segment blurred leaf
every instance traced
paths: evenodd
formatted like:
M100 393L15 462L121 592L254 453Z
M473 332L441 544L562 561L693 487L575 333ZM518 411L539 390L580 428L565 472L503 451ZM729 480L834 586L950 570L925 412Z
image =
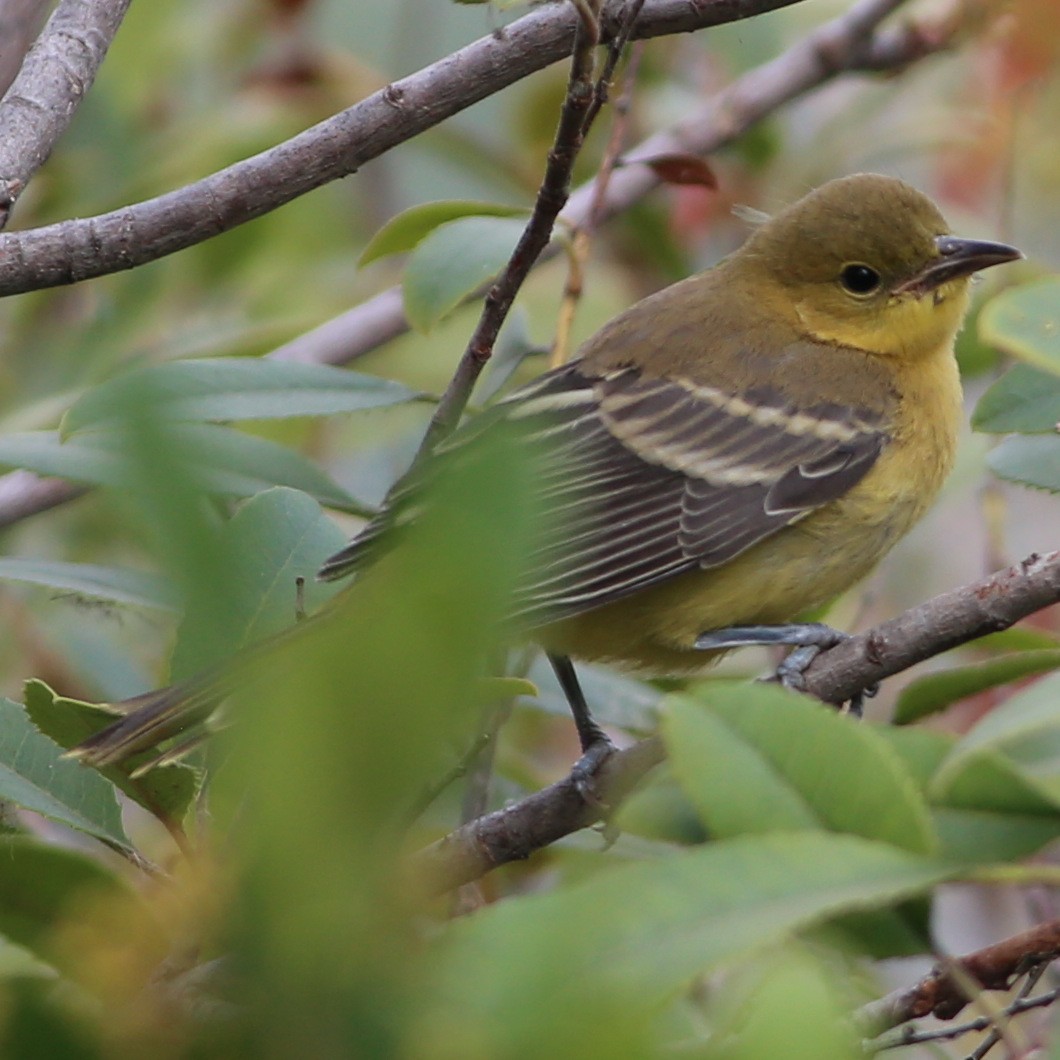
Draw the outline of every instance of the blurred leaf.
M927 807L913 779L891 748L869 726L853 724L851 720L804 698L769 685L713 682L700 703L678 698L669 701L662 725L674 773L699 809L712 836L728 837L748 833L820 828L866 836L920 852L930 851L934 844Z
M1012 355L1055 374L1060 374L1060 278L1055 276L1034 283L1008 288L984 306L979 317L979 326L982 337Z
M505 267L525 226L522 220L486 217L469 217L442 224L422 240L408 260L403 279L405 313L413 327L426 332L494 277Z
M233 589L224 602L228 619L223 637L218 637L213 614L217 603L211 586L205 586L188 601L171 664L172 677L177 681L227 658L240 649L294 625L296 614L296 578L305 578L306 609L311 612L341 589L343 585L319 583L314 576L324 560L348 542L345 534L326 516L314 499L296 490L277 488L264 491L247 502L220 530L219 546L232 558Z
M0 561L0 581L10 581L41 586L61 593L154 609L176 610L175 592L163 577L143 572L111 568L95 565L12 557L2 557Z
M446 1027L448 1035L467 1035L479 1056L649 1055L646 1024L661 1004L699 975L788 939L791 934L842 913L881 907L921 892L959 871L955 865L856 837L814 832L747 836L684 851L667 858L597 874L585 884L562 891L495 904L462 921L452 922L436 960L431 1020L418 1030L426 1042Z
M130 404L143 395L145 386L152 393L154 414L167 419L193 421L231 421L332 415L403 403L423 396L395 381L324 365L303 364L256 358L216 358L176 361L147 367L115 377L86 392L65 414L59 431L65 439L78 431L108 426L124 419Z
M1026 365L1016 365L989 388L979 401L972 416L972 427L981 432L998 434L1011 432L1028 433L1055 432L1060 421L1060 373L1054 374Z
M172 424L167 431L172 456L201 477L202 489L234 497L250 496L274 485L288 486L308 493L325 505L341 510L365 513L364 507L347 494L310 460L286 446L230 428L211 424ZM125 488L132 484L137 455L123 430L90 431L64 442L55 431L35 431L0 435L0 464L96 485Z
M1042 630L1024 625L1017 625L977 639L968 646L973 649L980 650L1005 652L1010 651L1026 651L1049 650L1060 647L1060 641L1057 636Z
M39 731L30 721L22 706L5 698L0 698L0 798L117 846L129 848L130 844L123 830L120 811L113 786L95 771L62 757L63 749Z
M674 185L692 185L704 187L714 190L718 188L718 180L712 168L704 158L694 155L673 153L675 154L662 154L650 157L637 157L630 161L648 166L662 182Z
M1033 779L1034 783L1060 806L1060 674L1052 674L1041 679L1007 700L981 719L954 747L940 768L936 782L940 784L952 783L954 777L969 766L970 760L984 752L999 752L1012 759L1024 774Z
M980 663L954 668L915 679L902 690L897 701L894 720L896 724L905 725L945 709L952 704L975 694L1013 682L1027 676L1047 672L1060 666L1060 649L1008 654Z
M1048 436L1044 435L1025 436L1019 435L1007 438L988 453L986 459L987 466L1000 478L1055 493L1060 491L1060 434Z
M134 801L159 818L167 821L180 822L198 791L201 780L194 769L179 763L157 767L134 779L132 775L139 766L154 756L152 751L131 758L119 765L98 771ZM60 696L41 680L29 679L24 686L25 710L33 724L46 736L65 749L70 749L104 726L113 722L119 713L106 705L90 704Z
M27 837L0 836L0 933L50 963L63 955L55 946L55 935L65 916L74 912L77 906L101 895L110 895L131 905L136 901L133 893L102 863L83 854Z
M462 218L475 216L510 217L528 217L530 212L526 207L513 207L495 203L471 201L449 200L426 203L415 206L393 217L374 235L362 252L357 265L362 266L389 255L411 251L427 236L443 224Z

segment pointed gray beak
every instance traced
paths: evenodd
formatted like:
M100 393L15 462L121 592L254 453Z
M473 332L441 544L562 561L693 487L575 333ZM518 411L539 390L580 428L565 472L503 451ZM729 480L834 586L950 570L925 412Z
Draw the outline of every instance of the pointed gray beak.
M966 276L992 266L1021 259L1024 255L1012 246L997 242L965 239L948 235L937 237L935 241L939 256L919 272L894 289L894 294L912 294L919 297L951 280Z

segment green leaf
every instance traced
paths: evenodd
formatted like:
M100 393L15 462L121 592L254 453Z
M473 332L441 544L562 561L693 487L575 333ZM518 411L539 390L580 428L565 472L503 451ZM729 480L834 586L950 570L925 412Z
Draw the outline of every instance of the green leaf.
M817 828L862 835L922 853L931 850L934 843L927 807L915 782L891 747L869 726L853 724L851 720L805 698L768 685L712 682L701 703L686 699L673 699L663 717L663 729L674 773L700 811L712 835L725 837L751 832Z
M1055 493L1060 491L1060 434L1054 435L1013 436L1004 440L987 454L986 464L999 478Z
M22 706L5 698L0 698L0 797L70 827L120 847L129 848L130 844L123 830L120 811L113 786L95 771L62 757L64 749L44 735L32 724Z
M51 589L59 593L154 609L173 610L177 607L172 586L160 576L138 571L122 570L95 565L10 557L0 559L0 580L36 585Z
M1055 277L1005 290L984 307L979 317L980 333L984 340L992 343L1011 355L1055 374L1060 374L1060 277Z
M494 203L465 200L445 200L422 204L406 210L389 220L371 239L359 258L358 265L362 267L375 260L395 254L411 251L426 237L443 224L462 218L474 216L513 217L528 217L530 212L524 207L515 207Z
M138 767L155 755L152 751L133 757L118 765L98 771L134 801L164 821L180 822L198 791L201 779L196 770L182 763L169 764L154 768L142 776L132 777ZM65 749L70 749L104 726L113 722L119 713L111 707L73 700L57 695L48 685L38 679L29 679L24 686L25 710L33 724L46 736Z
M596 874L585 884L562 891L497 904L449 927L430 993L438 1026L425 1025L424 1034L451 1026L454 1011L469 1025L460 1027L482 1056L646 1055L647 1018L695 977L744 956L778 944L793 934L842 913L879 908L920 893L960 871L956 865L859 838L814 832L752 836L715 843L654 861Z
M1028 676L1047 672L1060 667L1060 648L1009 654L979 663L927 675L913 681L902 690L896 705L895 724L906 725L947 708L952 704L970 696L1004 685Z
M100 861L80 853L28 837L0 836L0 934L76 978L90 989L101 985L84 979L85 975L100 968L99 962L83 961L84 954L55 942L66 919L78 913L93 909L93 902L104 900L119 903L129 932L137 937L146 954L149 940L160 953L165 953L162 933L140 898Z
M208 585L201 595L188 601L171 665L175 679L187 677L209 665L223 661L239 649L290 627L296 619L296 578L305 578L306 610L314 610L343 587L339 584L316 582L315 575L323 560L346 544L347 537L323 512L313 498L294 490L278 488L262 492L245 504L221 529L218 547L233 558L232 587L226 606L225 640L217 637L215 614L217 604Z
M1055 432L1060 421L1060 376L1021 363L1010 369L985 392L975 408L971 421L973 429L986 433L1032 433Z
M175 454L199 476L204 490L234 497L250 496L274 485L288 486L308 493L330 507L365 514L364 507L354 500L313 463L286 446L230 428L209 424L184 424L167 427L167 440ZM96 485L124 488L137 485L135 453L130 452L128 437L122 429L84 433L64 443L55 431L36 431L0 435L0 464Z
M479 405L486 405L498 394L528 357L543 355L548 350L532 341L528 328L528 315L522 307L517 306L513 309L499 335L484 377L475 389L474 398Z
M1050 674L1010 698L984 717L958 742L942 765L936 778L936 784L951 784L962 771L968 768L975 757L987 752L1000 752L1015 762L1023 773L1030 778L1060 806L1060 674Z
M254 358L216 358L178 361L149 366L115 377L88 391L64 415L60 430L64 438L83 430L111 426L126 419L130 405L142 400L145 393L151 394L157 416L178 421L232 421L332 415L403 403L423 396L398 382L334 367Z
M580 662L577 669L580 684L588 702L593 705L594 716L603 723L636 732L648 732L655 728L658 717L658 708L664 694L652 685L609 667ZM538 656L529 669L528 676L538 689L533 703L552 715L570 718L570 707L551 667L543 656Z
M468 217L439 226L417 246L406 267L403 283L405 312L412 326L425 333L499 273L508 261L524 227L523 222L504 218Z

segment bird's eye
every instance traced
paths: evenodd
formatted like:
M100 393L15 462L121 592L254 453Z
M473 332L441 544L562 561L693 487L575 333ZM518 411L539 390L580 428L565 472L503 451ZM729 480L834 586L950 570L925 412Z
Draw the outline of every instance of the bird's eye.
M859 263L844 265L840 275L840 282L845 289L852 294L861 296L868 295L877 290L881 282L881 277L878 271L867 265Z

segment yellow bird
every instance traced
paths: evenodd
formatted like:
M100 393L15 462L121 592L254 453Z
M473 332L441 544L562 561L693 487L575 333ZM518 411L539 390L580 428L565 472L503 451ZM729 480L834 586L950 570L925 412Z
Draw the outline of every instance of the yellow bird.
M925 512L952 466L961 416L961 388L952 346L968 306L970 277L978 270L1021 257L1010 245L955 237L931 200L898 179L864 173L827 183L758 227L741 249L710 270L673 285L628 309L585 342L576 359L521 388L486 415L517 425L548 451L548 463L536 483L544 513L564 513L536 547L513 609L550 654L575 715L588 774L611 747L584 702L569 658L604 661L654 674L689 673L710 664L720 651L751 642L827 647L838 635L822 626L780 626L860 581ZM114 761L174 734L202 716L218 693L211 683L193 683L141 697L137 709L84 743L75 753L96 764ZM410 490L398 485L383 512L319 572L325 580L345 576L372 560L391 526L411 511ZM460 445L460 431L445 447Z

